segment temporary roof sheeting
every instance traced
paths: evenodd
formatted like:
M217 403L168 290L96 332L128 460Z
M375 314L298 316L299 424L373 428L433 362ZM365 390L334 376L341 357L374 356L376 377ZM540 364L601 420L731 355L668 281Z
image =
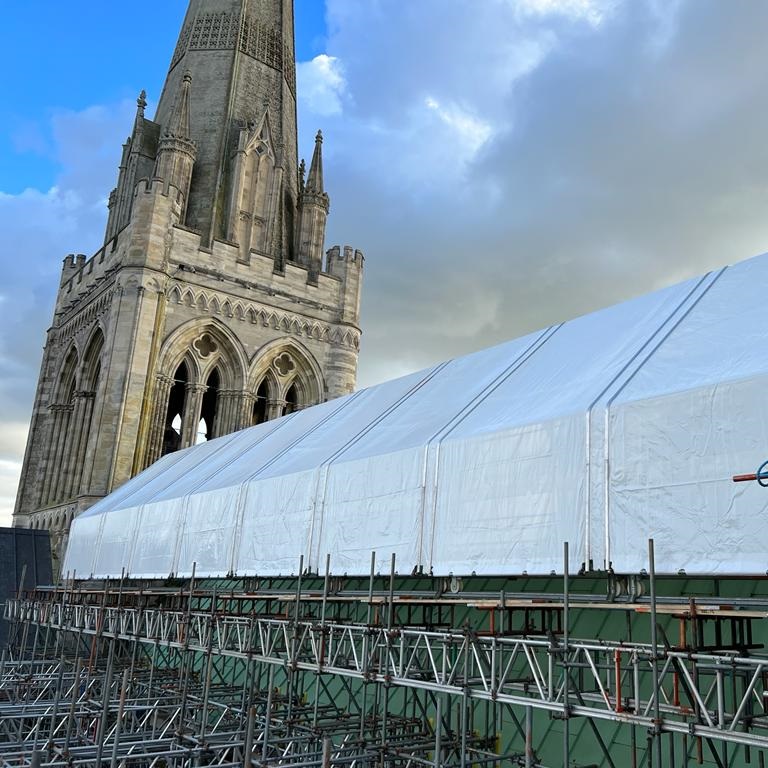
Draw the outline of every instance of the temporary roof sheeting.
M73 523L63 571L80 575L154 577L197 574L286 574L297 571L300 554L309 568L318 569L330 552L334 572L367 573L375 550L382 570L395 552L401 573L416 567L439 574L548 573L562 568L562 542L570 541L574 571L584 563L630 573L646 567L646 540L654 537L658 571L697 573L765 573L768 566L767 492L755 484L732 484L731 474L753 470L768 454L768 354L766 350L768 254L680 284L168 456L83 513Z

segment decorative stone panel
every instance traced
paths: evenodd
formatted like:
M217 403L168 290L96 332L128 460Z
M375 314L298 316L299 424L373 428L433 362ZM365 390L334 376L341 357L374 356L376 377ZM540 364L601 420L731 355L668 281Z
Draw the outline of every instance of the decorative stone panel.
M182 30L171 64L171 70L175 67L188 50L222 50L233 49L236 44L241 52L283 73L291 92L295 95L295 61L279 30L251 17L241 23L240 14L227 12L197 14Z

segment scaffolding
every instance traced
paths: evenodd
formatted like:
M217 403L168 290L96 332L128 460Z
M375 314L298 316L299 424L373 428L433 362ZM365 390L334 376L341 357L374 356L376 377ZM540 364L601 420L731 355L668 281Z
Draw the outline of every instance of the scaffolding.
M565 545L561 592L551 594L468 592L460 579L435 580L440 589L410 590L392 558L389 576L370 573L366 590L332 574L328 558L324 575L305 574L302 561L294 579L185 580L173 583L120 581L95 583L69 579L57 587L22 591L5 606L12 639L0 659L0 766L187 766L210 765L466 767L504 765L549 768L556 766L684 766L707 763L725 768L753 764L763 768L768 747L768 660L761 643L768 599L658 598L650 542L647 596L634 589L599 601L594 595L573 593ZM635 630L620 639L574 636L573 614L630 616ZM626 733L625 763L604 733L607 723ZM576 729L588 733L590 758L574 746ZM549 726L549 745L536 748L537 734ZM562 735L553 749L553 721ZM645 624L646 638L634 637Z

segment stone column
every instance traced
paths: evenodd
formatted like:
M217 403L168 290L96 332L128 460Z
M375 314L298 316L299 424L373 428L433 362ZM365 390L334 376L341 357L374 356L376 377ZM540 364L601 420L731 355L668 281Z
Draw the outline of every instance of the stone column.
M161 455L167 416L168 404L171 389L173 385L173 379L165 374L157 374L153 397L153 406L151 422L147 442L148 442L144 458L143 467L145 468L159 459Z
M56 443L54 448L52 474L48 497L46 502L47 506L58 501L62 492L66 463L66 451L69 444L71 421L73 410L73 404L60 405L61 415Z
M251 414L254 398L252 394L238 390L219 391L217 413L214 428L214 436L217 437L234 432L251 425Z
M216 411L211 435L215 438L229 433L233 430L231 426L232 422L232 411L233 397L236 393L230 390L219 390L217 396Z
M182 449L196 444L197 430L201 415L202 401L203 396L207 389L206 385L194 384L186 384L185 408L182 421L181 444Z
M75 392L72 399L71 412L64 447L63 457L60 472L60 479L58 487L57 500L64 500L70 497L74 468L75 455L79 446L79 442L83 426L82 421L82 411L83 403L79 392Z
M239 430L253 426L253 411L256 399L254 394L248 391L240 393L236 415L237 423L234 429Z
M77 391L74 396L73 413L71 425L72 430L71 441L66 458L67 466L65 472L65 483L62 494L63 498L69 498L78 493L80 478L82 474L82 462L84 458L84 449L87 445L90 429L90 417L94 393L85 391Z
M64 406L54 405L49 408L49 418L51 418L53 423L49 436L49 440L47 454L47 458L44 464L44 476L40 493L40 506L46 506L51 493L51 489L54 481L58 454L56 449L61 433L61 424L63 417L63 410Z
M281 399L271 399L267 401L266 418L268 422L281 416L282 416L286 405L286 401Z
M86 456L88 447L91 437L91 432L92 420L96 391L82 392L84 401L83 420L84 429L77 456L75 465L76 469L73 490L73 496L78 496L82 490L82 481Z

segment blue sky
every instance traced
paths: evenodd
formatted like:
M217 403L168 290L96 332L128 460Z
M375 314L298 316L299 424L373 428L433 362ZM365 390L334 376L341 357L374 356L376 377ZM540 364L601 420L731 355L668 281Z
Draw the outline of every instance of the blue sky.
M326 185L332 201L327 245L350 244L366 253L359 384L367 385L549 325L768 250L768 66L765 55L768 3L694 0L296 0L299 146L305 156L312 152L314 131L323 128ZM0 134L0 237L3 268L0 303L0 525L12 507L45 334L50 321L62 258L69 252L93 253L103 241L107 195L114 185L121 144L130 131L139 89L146 88L151 106L158 97L187 0L133 0L128 4L88 0L4 3L2 130Z
M0 133L0 191L15 194L30 186L45 189L55 183L59 165L52 149L50 115L57 110L82 110L96 103L112 103L136 96L142 88L158 97L166 70L159 62L168 62L187 6L186 0L131 0L130 4L89 0L43 0L39 2L8 2L3 9L3 22L6 32L0 51L0 71L7 73L19 72L20 62L24 65L23 76L4 77L0 116L6 130ZM296 0L296 46L298 60L309 60L323 51L325 38L325 0ZM148 19L141 29L132 28L135 19Z

